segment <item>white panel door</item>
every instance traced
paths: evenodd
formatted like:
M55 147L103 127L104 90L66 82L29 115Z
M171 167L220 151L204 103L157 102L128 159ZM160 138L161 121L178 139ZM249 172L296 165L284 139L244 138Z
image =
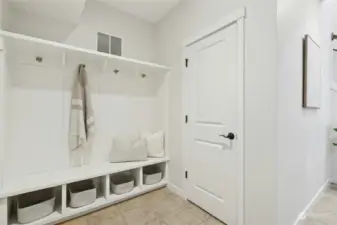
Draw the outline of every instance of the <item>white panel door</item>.
M187 185L187 198L222 221L229 225L237 225L238 194L240 190L239 183L239 156L237 146L237 136L240 124L242 125L240 108L242 92L239 64L242 49L239 40L239 29L237 23L235 23L202 39L187 47L186 51L188 58L187 78L189 89L189 111L187 155L187 168L188 172Z

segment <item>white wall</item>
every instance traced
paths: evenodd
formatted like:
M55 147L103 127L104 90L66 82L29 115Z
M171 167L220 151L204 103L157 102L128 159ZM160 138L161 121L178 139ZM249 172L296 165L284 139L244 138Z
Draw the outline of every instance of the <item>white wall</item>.
M36 15L43 15L47 17L52 18L63 21L71 22L76 24L79 18L83 11L85 4L87 0L65 1L46 0L42 1L27 1L7 0L3 0L12 8L22 11L30 12Z
M58 20L41 15L34 14L29 12L21 11L15 8L9 8L6 18L6 29L10 31L22 33L68 44L89 49L97 50L96 43L97 32L103 32L123 39L122 46L123 56L148 61L153 61L155 49L153 44L154 40L153 36L154 29L153 25L137 18L129 14L125 13L101 3L93 1L87 1L84 11L78 22L77 27L74 22Z
M170 150L171 155L170 170L170 181L179 188L183 188L183 174L184 169L182 163L182 126L183 122L182 101L182 75L181 70L183 63L183 51L182 46L183 40L214 23L227 14L243 6L247 6L246 35L246 57L245 100L245 121L246 125L245 138L246 155L245 160L245 196L246 200L245 215L246 225L272 225L276 224L276 117L276 39L276 0L207 0L185 0L176 8L171 11L157 26L156 39L158 51L158 61L173 67L170 86L171 91L170 102L170 131L171 135Z
M5 127L6 105L5 96L6 98L7 82L6 77L4 73L3 73L1 74L0 75L0 123L0 152L0 172L3 168L3 158L5 146ZM4 27L3 26L4 10L4 4L3 0L0 0L0 28ZM3 52L1 52L0 55L0 65L5 65L4 60L5 62L5 57ZM1 176L0 183L0 188L2 184L2 176L1 172L0 173L0 178ZM3 49L3 44L1 41L0 45L0 49ZM3 68L4 72L7 68Z
M337 74L337 52L335 51L333 52L332 61L332 72L333 70L332 76L333 84L332 82L333 89L331 89L331 103L332 111L331 109L332 128L336 128L337 126ZM337 147L332 147L332 153L331 151L332 156L330 162L331 160L331 180L333 183L337 183L337 163L333 163L337 161ZM333 19L333 24L332 24L334 28L333 31L336 35L337 31L337 13L335 13ZM331 138L335 143L336 139L336 133L332 133ZM337 49L337 41L335 40L332 45L333 49ZM335 6L335 7L337 11L337 7Z
M278 94L277 98L278 106L278 200L278 209L279 225L291 225L312 199L321 187L330 177L329 161L330 155L330 144L328 138L331 121L331 111L330 84L332 51L330 50L331 44L331 34L333 27L332 15L336 12L336 3L332 0L296 0L278 0L278 81ZM302 109L302 49L302 39L308 33L314 40L320 44L322 60L322 84L321 109Z
M8 6L9 9L6 14L5 26L5 30L26 35L54 41L62 42L76 26L77 24L73 22L64 21L37 14L33 14L33 13L15 9L13 9ZM48 29L52 26L55 29Z
M97 32L103 32L123 39L122 46L123 56L148 61L153 61L155 50L153 33L154 29L153 25L130 15L113 8L97 2L92 1L88 1L79 24L71 34L66 38L65 43L89 49L97 50L96 43L96 38Z

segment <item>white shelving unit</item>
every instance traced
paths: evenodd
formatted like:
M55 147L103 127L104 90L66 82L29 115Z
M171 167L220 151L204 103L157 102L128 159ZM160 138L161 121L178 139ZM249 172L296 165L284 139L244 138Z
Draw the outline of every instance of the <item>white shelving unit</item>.
M37 190L49 188L88 179L91 179L120 172L132 170L133 169L145 167L145 166L159 164L170 160L167 158L150 158L146 161L135 162L117 163L106 163L98 167L97 165L89 166L91 165L86 166L70 168L66 170L53 172L51 178L51 173L47 172L42 174L37 174L26 177L18 182L14 182L10 184L5 185L0 193L0 198L9 197Z
M27 224L28 225L39 225L54 224L80 216L103 208L140 195L166 186L168 184L167 180L167 176L166 174L161 182L153 185L140 185L135 187L131 192L121 195L110 194L110 186L109 185L105 187L105 193L109 193L106 197L98 197L95 202L89 205L79 208L72 208L68 207L66 203L66 198L61 200L65 201L60 204L64 206L59 210L57 210L48 216L44 218ZM103 177L109 179L109 175L119 172L126 171L132 169L139 168L140 173L142 173L142 169L144 166L156 164L159 162L163 162L168 163L168 159L164 158L166 159L151 160L141 163L127 163L130 164L126 167L122 167L118 168L117 166L109 171L111 172L105 171L105 172ZM75 181L79 181L83 179L68 179L66 183L65 183L66 179L63 180L62 184L67 184ZM9 218L8 224L13 225L19 225L15 218L13 219ZM19 193L25 193L28 191L21 188L19 191L19 188L15 194L16 195ZM53 187L59 185L51 185L46 182L44 188ZM97 177L89 175L90 176L84 176L88 179ZM63 189L61 194L66 195L66 189ZM34 190L44 189L40 187L38 189L37 187L32 190ZM14 195L14 192L8 192L11 193L8 197ZM101 172L98 174L102 174Z
M0 225L14 225L19 224L10 214L11 209L10 202L18 195L49 188L58 188L60 195L57 210L45 218L29 223L29 225L42 225L58 223L108 206L162 187L167 186L169 157L168 146L168 76L170 71L168 67L156 64L80 48L59 43L0 30L0 176ZM67 142L65 132L68 125L67 116L69 91L68 76L64 71L75 71L79 64L85 64L93 82L93 101L97 111L98 144L94 147L95 157L95 162L85 166L71 168L67 163L69 159L62 159L68 151L65 147ZM110 109L106 114L103 110L107 103L114 102L119 105L130 107L130 111L138 112L140 123L133 121L134 127L161 129L165 131L166 158L150 158L146 161L122 163L109 163L105 155L108 150L107 144L101 144L108 134L116 132L109 123L105 124L103 117L114 111ZM24 129L27 120L36 120L32 112L39 106L34 103L30 114L25 115L17 106L24 93L33 98L42 94L33 94L36 88L45 92L47 96L52 93L52 98L59 99L57 103L60 109L59 119L51 118L58 125L59 133L53 132L50 136L60 135L57 140L64 142L58 146L50 146L59 149L60 153L49 152L40 156L41 165L51 166L45 169L34 167L40 162L36 161L28 163L24 160L33 160L36 153L46 151L43 146L30 142L28 148L22 149L16 145L25 142L20 135L13 137L13 131ZM77 209L69 208L67 201L67 184L88 179L99 179L103 190L94 203ZM131 170L136 171L138 179L135 188L129 193L122 195L112 194L110 188L110 175ZM153 185L143 185L143 167L160 164L164 171L164 177L160 183ZM46 81L55 74L62 74L62 79L57 77L63 86L56 91L55 83ZM37 130L29 140L49 131L53 131L53 127ZM119 122L117 126L122 126L128 118L113 118ZM118 88L129 81L133 84L122 90ZM137 93L145 93L142 100L138 99ZM127 90L135 90L135 93L119 93ZM41 141L49 142L46 135ZM42 86L50 83L55 86L46 87ZM117 116L123 117L124 113L116 113ZM13 170L13 164L17 165L17 170ZM41 75L47 72L47 78ZM98 99L101 94L104 100ZM18 121L24 123L21 127ZM144 122L151 122L148 126ZM117 131L123 127L116 127ZM155 121L151 123L152 116ZM121 74L120 77L112 77ZM150 116L145 114L151 112Z
M9 32L0 30L0 36L2 39L2 49L6 49L6 52L10 54L10 56L16 57L23 63L35 65L41 65L40 63L35 61L37 56L45 59L50 58L47 62L48 67L52 65L56 67L65 66L72 66L71 63L76 64L86 64L91 67L95 66L99 67L103 71L111 69L113 70L117 68L152 75L166 75L170 70L170 68L157 64L113 55L76 47L56 42L41 39L24 35ZM7 48L3 48L5 44Z

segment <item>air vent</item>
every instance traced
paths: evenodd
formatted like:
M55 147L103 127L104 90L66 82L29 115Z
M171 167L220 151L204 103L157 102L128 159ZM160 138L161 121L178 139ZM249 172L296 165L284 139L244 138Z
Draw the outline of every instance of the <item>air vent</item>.
M117 37L111 36L110 35L98 32L97 35L97 51L120 56L122 55L122 39Z

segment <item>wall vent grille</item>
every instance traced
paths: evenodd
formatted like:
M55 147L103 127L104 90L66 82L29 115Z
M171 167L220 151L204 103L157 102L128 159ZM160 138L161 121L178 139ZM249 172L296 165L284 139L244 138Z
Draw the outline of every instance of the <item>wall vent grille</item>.
M97 51L115 55L120 56L122 55L122 39L117 37L111 36L110 35L99 32L97 34Z

